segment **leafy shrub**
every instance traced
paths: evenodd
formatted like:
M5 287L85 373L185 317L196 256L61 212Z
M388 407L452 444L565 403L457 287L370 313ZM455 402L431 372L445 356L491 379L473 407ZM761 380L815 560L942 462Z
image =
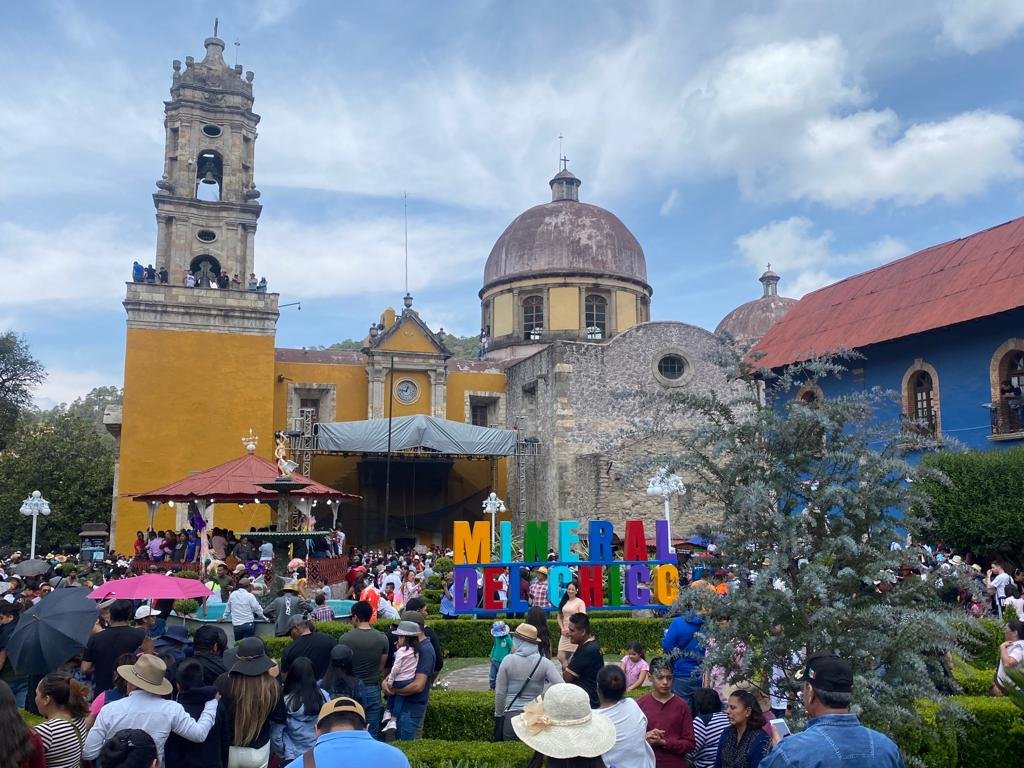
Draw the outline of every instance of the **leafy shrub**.
M190 570L182 570L175 574L179 578L184 578L197 580L201 579L198 573Z
M964 707L972 717L965 723L957 739L958 765L962 768L991 768L998 765L1009 765L1024 752L1024 721L1019 717L1019 712L1009 700L1004 698L972 697L955 697L954 701Z
M489 691L452 691L432 690L430 696L424 723L424 735L431 739L450 741L490 741L493 733L494 694Z
M954 658L953 665L953 674L956 681L961 687L965 696L986 696L992 684L995 673L995 669L979 669L958 658Z
M396 746L404 752L413 768L519 768L526 765L533 753L531 749L520 742L512 742L468 741L455 743L441 740L428 739L406 742L394 742Z
M199 607L199 601L192 599L183 599L174 601L174 611L180 616L189 616L195 613Z
M958 550L968 550L981 555L1017 554L1024 545L1024 529L1019 524L1018 500L1024 495L1024 447L1003 451L972 451L958 452L944 451L927 454L921 459L924 465L939 470L949 478L949 484L924 479L922 487L931 499L931 511L934 522L933 539L943 541Z
M451 557L439 557L434 561L433 569L437 574L443 577L447 574L452 572L454 568L454 563Z

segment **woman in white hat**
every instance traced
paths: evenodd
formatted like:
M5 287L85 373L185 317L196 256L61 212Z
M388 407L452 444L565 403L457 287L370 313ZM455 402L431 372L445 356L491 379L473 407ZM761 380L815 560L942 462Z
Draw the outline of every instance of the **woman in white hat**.
M558 665L552 660L541 655L537 628L530 623L521 623L511 633L513 645L512 651L501 660L495 681L495 740L516 740L518 736L511 723L513 717L520 714L526 705L542 694L546 686L563 683L563 679Z
M521 740L536 751L536 756L545 756L547 768L606 768L601 756L615 745L616 731L613 722L603 714L591 710L589 697L583 689L573 684L559 683L550 687L545 694L527 705L522 713L512 718L512 727ZM530 761L536 765L540 762Z

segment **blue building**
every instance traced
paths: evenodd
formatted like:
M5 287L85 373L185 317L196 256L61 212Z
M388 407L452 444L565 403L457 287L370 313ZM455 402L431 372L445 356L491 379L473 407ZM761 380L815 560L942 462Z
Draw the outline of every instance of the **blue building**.
M775 369L843 348L857 350L864 358L850 362L846 375L803 386L794 396L808 402L857 390L879 387L901 393L892 415L938 436L953 438L969 447L983 450L1019 445L1024 439L1020 392L1024 385L1024 217L960 239L931 247L885 265L848 278L804 296L761 339L751 351L764 353L758 364Z

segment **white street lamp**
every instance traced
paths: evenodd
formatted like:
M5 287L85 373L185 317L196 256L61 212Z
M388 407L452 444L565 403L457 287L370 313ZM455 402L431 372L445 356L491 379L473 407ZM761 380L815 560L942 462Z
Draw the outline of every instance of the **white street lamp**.
M678 475L669 472L668 467L661 467L656 475L649 480L647 495L663 498L665 519L669 527L669 542L671 542L670 515L670 504L672 497L686 493L686 488L682 480Z
M36 490L24 501L19 511L24 515L32 515L31 553L31 559L35 559L36 553L37 519L40 514L49 515L51 511L48 501L43 498L40 491Z
M491 492L487 498L482 503L483 511L491 516L491 551L493 552L495 545L496 514L500 512L505 512L506 508L504 502L499 498L495 492Z

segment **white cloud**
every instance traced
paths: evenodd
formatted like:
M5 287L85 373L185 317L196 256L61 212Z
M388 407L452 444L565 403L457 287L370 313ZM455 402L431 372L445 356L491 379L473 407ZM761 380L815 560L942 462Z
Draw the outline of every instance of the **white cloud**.
M41 409L49 409L63 403L69 403L76 399L85 395L94 388L102 386L119 385L118 376L93 370L75 370L51 367L47 369L47 379L33 391L34 404Z
M816 235L813 231L813 223L805 217L793 217L775 221L737 238L736 245L747 262L762 270L769 263L782 278L780 294L798 298L806 293L831 283L848 274L882 264L907 254L910 248L897 239L886 237L874 242L859 250L846 252L833 251L833 234L827 229Z
M0 220L0 271L5 279L0 282L0 305L10 310L28 306L60 304L62 308L110 308L123 298L125 282L131 279L131 267L133 259L145 263L152 261L155 235L139 226L117 217L76 218L62 226L58 224L48 228L30 228L11 221Z
M1017 35L1024 26L1024 4L1018 0L946 0L940 10L942 25L941 38L966 53L973 54L998 47Z
M390 291L399 299L404 291L404 257L403 220L398 217L350 217L311 225L294 220L268 219L261 227L256 249L260 270L267 274L272 290L304 298L357 295L369 292ZM412 218L409 223L409 287L412 294L427 287L468 281L477 284L481 278L481 265L492 244L494 226L432 216L428 219Z
M674 208L680 197L678 188L673 188L660 206L659 213L662 217L667 217Z

